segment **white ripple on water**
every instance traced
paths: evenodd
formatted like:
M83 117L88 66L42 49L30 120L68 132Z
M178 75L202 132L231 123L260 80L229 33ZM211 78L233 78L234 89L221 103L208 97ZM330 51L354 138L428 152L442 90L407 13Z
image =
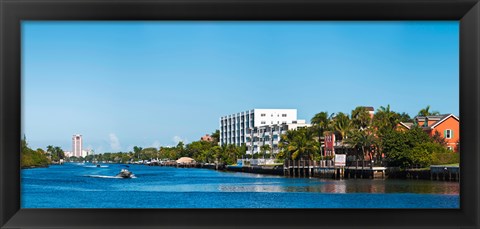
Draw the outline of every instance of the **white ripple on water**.
M69 186L61 186L43 185L28 185L24 187L22 187L23 191L28 187L29 190L44 190L53 191L51 190L60 191L73 191L86 192L91 191L93 192L104 191L106 190L97 189L85 188Z
M126 178L125 178L114 176L97 175L85 175L85 176L94 178L98 178L113 179L128 179ZM134 176L130 177L133 178L137 178Z

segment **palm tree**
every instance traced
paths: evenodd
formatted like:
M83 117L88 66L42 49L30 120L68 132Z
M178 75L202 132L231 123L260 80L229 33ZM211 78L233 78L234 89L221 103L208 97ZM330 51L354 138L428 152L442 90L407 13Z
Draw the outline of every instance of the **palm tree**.
M261 146L260 149L264 156L265 159L265 156L266 152L270 152L271 150L271 146L266 144L265 144Z
M64 152L60 147L56 146L57 147L54 147L55 154L58 158L59 159L63 159L64 157Z
M324 134L324 131L328 130L331 126L331 118L333 114L332 113L329 117L328 112L322 112L315 114L313 118L311 119L311 123L313 126L314 132L315 130L318 134L318 138L319 148L320 155L323 155L321 144L322 146L322 140L321 140Z
M329 117L328 112L321 112L316 114L315 114L313 118L311 120L311 124L320 128L324 130L328 129L330 122L331 118L333 114L332 113Z
M215 163L219 163L221 158L222 153L225 147L223 146L215 145L217 146L212 147L211 152L213 158Z
M404 122L413 122L413 120L408 113L402 112L403 113L399 114L399 121Z
M374 125L380 133L384 133L386 131L395 129L397 125L399 122L399 114L390 110L390 105L387 105L387 107L380 106L377 110L377 112L374 117L373 123Z
M440 115L440 112L436 111L430 112L430 105L427 105L427 107L422 109L418 112L418 116L427 116L436 115Z
M303 129L291 130L287 131L287 134L283 135L281 142L279 145L283 149L285 153L289 153L287 158L294 160L298 158L313 159L314 153L318 151L318 146L314 138L314 132L306 128L301 128Z
M140 155L142 150L142 147L134 146L133 148L134 154L134 156L138 159L140 159Z
M374 156L372 150L372 149L377 143L377 142L376 138L371 130L363 131L361 131L357 130L352 133L351 138L347 139L347 142L355 148L361 150L362 161L363 160L365 160L366 155L369 154L371 160Z
M226 148L224 152L225 154L225 162L228 164L232 164L236 162L239 151L236 146L237 145L229 144Z
M278 153L277 158L286 159L291 159L291 155L289 151L288 152L288 147L293 140L296 134L296 131L292 130L287 130L286 134L284 134L280 136L280 140L278 146L280 150L279 155Z
M50 156L54 151L54 147L52 145L48 145L47 148L47 154L48 152Z
M352 124L355 129L363 130L370 126L372 120L370 115L368 111L365 107L361 106L359 106L352 110L351 115Z
M348 133L350 132L352 128L351 121L348 115L342 112L340 112L334 117L333 122L333 129L339 133L340 133L342 140L346 139L348 137Z

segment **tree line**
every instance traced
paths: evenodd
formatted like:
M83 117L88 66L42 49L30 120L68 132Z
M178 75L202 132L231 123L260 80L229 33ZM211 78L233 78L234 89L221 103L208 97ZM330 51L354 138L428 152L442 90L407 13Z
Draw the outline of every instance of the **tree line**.
M446 149L446 140L437 132L432 138L420 128L407 113L400 113L392 111L389 105L379 107L372 118L366 107L357 107L349 114L341 112L334 114L324 112L316 113L311 120L312 126L308 128L287 131L281 138L279 146L281 150L277 157L285 159L291 159L296 160L300 159L313 160L321 159L323 154L321 146L324 142L323 136L327 133L333 133L340 148L336 149L337 153L342 153L359 160L372 160L389 166L410 167L426 167L432 164L450 164L459 162L459 154ZM418 112L418 116L440 115L438 111L430 112L430 105ZM397 126L401 122L413 122L411 129L399 131Z
M444 164L459 163L459 154L446 149L446 141L438 133L431 137L426 133L415 123L409 130L399 131L397 125L401 122L415 122L407 113L399 113L391 110L390 105L379 107L372 118L366 107L359 106L352 110L350 114L341 112L330 114L326 111L315 114L311 119L311 126L288 131L280 137L278 154L272 154L272 148L268 145L260 146L260 152L253 155L246 154L247 149L246 145L219 145L220 134L218 130L211 134L213 141L194 141L186 145L181 141L175 146L155 148L151 147L143 148L135 145L130 152L110 152L79 157L72 157L66 158L61 147L47 146L47 152L40 149L32 150L27 147L24 139L25 146L22 150L22 165L43 164L62 159L69 161L105 161L117 163L126 163L135 161L156 159L165 160L175 160L181 157L191 157L198 162L211 163L235 164L237 159L244 158L271 158L297 160L301 159L312 160L331 159L331 157L324 157L323 147L325 134L330 133L335 135L337 143L340 147L335 149L337 153L344 153L356 160L371 160L382 163L388 166L397 166L405 168L414 166L426 167L432 164ZM418 116L439 115L436 111L432 112L428 106L418 112Z

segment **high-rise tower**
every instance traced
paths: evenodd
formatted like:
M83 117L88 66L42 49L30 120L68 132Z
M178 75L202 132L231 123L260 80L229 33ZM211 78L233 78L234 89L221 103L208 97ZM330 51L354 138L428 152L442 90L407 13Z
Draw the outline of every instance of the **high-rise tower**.
M78 157L82 156L82 135L76 134L77 135L73 135L72 140L73 156Z

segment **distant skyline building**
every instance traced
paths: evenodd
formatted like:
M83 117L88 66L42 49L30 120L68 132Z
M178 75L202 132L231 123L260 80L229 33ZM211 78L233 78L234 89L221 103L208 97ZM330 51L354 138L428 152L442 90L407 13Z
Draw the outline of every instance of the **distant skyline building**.
M297 109L253 109L246 111L220 117L220 145L226 145L231 144L240 146L244 143L247 147L247 154L255 153L259 151L261 145L265 144L269 144L274 152L278 151L278 142L281 132L290 129L295 129L300 126L309 126L305 122L305 120L297 120Z
M93 151L94 150L88 149L82 149L82 152L81 157L85 157L84 158L89 155L92 155ZM64 153L66 157L70 157L74 156L74 155L72 151L64 151ZM76 157L78 157L77 155Z
M82 156L82 135L76 134L72 136L72 146L73 156L78 157Z

